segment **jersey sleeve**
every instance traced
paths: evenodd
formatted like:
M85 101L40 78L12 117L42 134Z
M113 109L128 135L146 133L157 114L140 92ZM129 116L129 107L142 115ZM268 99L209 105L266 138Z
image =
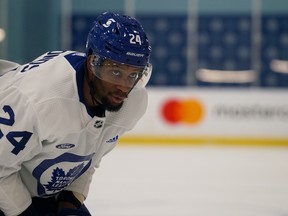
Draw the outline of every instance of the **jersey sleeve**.
M0 76L1 76L5 74L11 70L18 67L20 65L14 62L9 61L1 59L0 60Z
M38 127L35 113L27 98L15 87L0 88L0 209L7 215L17 215L25 210L31 203L31 196L27 188L23 183L19 171L21 168L21 164L35 156L41 149L38 133L36 132ZM0 80L0 85L4 84Z

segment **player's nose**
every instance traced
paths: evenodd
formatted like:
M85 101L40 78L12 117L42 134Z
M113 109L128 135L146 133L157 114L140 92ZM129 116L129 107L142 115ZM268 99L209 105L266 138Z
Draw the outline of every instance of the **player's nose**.
M130 87L122 85L117 85L117 87L116 85L117 89L124 93L128 93L130 89Z

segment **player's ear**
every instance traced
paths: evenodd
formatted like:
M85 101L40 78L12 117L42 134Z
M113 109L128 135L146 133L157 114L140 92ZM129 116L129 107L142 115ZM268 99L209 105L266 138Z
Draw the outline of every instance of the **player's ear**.
M92 65L94 57L93 55L89 55L87 58L87 60L86 65L88 78L91 79L93 75L92 67L94 67Z

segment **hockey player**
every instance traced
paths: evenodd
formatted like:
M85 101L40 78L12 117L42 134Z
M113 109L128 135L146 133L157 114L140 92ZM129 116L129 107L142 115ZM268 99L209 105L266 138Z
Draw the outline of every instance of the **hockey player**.
M54 51L48 52L26 65L9 64L1 70L0 62L0 208L0 215L45 216L91 215L83 203L87 196L89 187L94 169L98 167L102 157L114 148L120 136L132 129L145 112L147 105L147 95L145 87L153 68L149 62L151 49L144 31L140 24L133 17L107 12L100 15L89 33L86 46L87 50L86 54L70 51Z

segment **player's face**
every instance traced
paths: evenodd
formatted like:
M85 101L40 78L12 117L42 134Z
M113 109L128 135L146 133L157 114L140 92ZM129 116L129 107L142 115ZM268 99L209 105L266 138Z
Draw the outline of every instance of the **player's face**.
M118 111L122 106L130 90L134 85L140 72L139 68L132 67L127 65L119 64L112 62L106 59L104 63L98 71L96 77L94 72L94 77L95 94L97 101L103 105L108 111Z

